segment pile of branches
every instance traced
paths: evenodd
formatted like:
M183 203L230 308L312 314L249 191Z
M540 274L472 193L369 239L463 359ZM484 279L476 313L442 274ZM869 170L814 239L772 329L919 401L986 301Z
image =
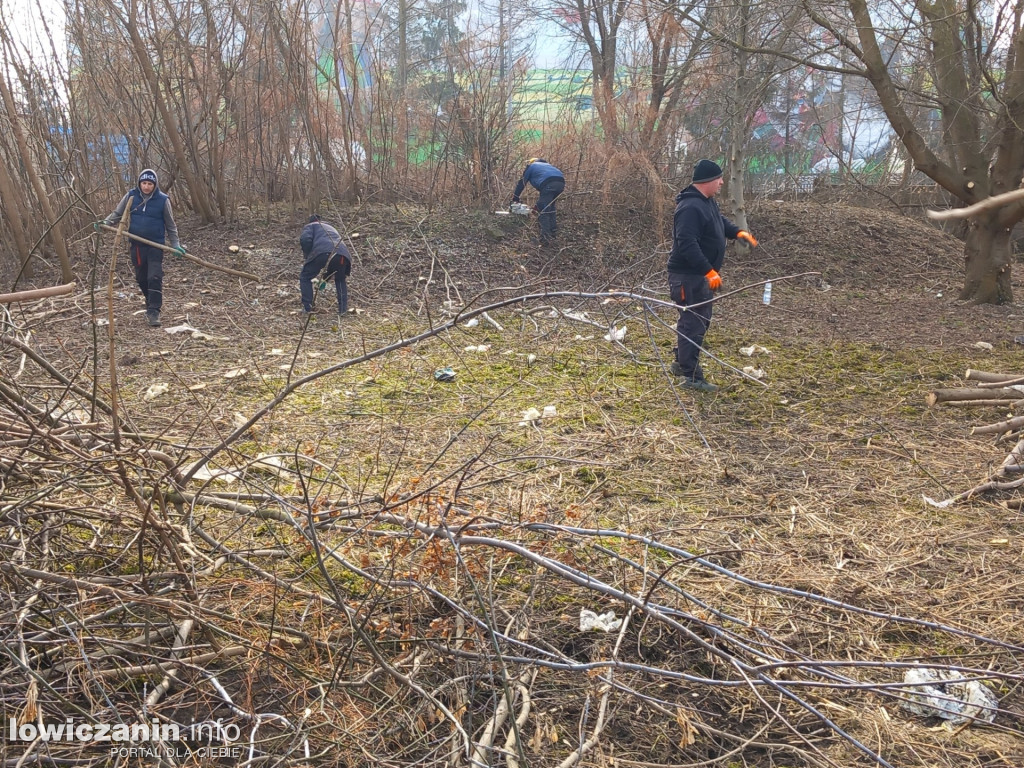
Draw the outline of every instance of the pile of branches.
M941 404L960 407L999 407L1009 410L1011 414L1024 411L1024 375L989 372L968 369L963 377L967 380L977 382L977 386L939 389L934 390L925 397L929 407ZM939 503L925 496L927 502L934 506L942 508L988 491L1014 491L1024 486L1024 415L1014 415L996 422L974 427L970 431L970 435L993 435L996 443L1013 442L1013 447L1001 462L981 484ZM1024 499L1017 498L1006 502L1009 508L1024 508Z
M0 387L0 524L0 699L4 713L6 765L106 765L111 746L140 748L151 765L186 765L205 755L231 765L513 766L641 765L775 761L807 765L895 764L871 712L918 699L917 685L903 681L907 669L931 669L1014 693L1023 681L1024 646L957 627L746 577L709 557L624 528L566 524L543 509L499 505L471 481L489 463L483 455L444 477L411 479L401 494L355 496L340 469L308 454L248 457L225 440L211 449L148 436L96 395L92 384L64 375L11 326L0 339L4 374ZM922 638L929 649L958 648L958 656L886 657L876 645L846 640L887 635ZM116 743L37 738L47 726L68 723L131 736ZM239 490L218 492L200 471L214 453L229 456ZM1020 737L1019 713L1002 711L995 729ZM977 708L964 721L990 719ZM580 628L595 613L597 629Z

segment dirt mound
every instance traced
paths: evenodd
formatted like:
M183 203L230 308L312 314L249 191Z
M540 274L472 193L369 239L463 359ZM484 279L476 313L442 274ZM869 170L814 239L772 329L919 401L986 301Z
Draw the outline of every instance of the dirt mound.
M881 210L835 204L824 205L811 202L760 201L752 208L750 225L762 242L754 264L771 266L772 271L792 272L819 271L825 283L835 286L867 285L912 287L919 284L923 276L933 279L941 275L956 278L962 259L963 242L924 221Z

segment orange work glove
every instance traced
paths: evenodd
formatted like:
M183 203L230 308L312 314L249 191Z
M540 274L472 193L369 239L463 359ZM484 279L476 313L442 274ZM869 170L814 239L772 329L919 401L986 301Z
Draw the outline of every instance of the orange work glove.
M740 230L737 234L736 239L741 239L747 242L752 247L758 247L758 241L752 234L745 230Z
M722 280L720 274L712 268L705 276L712 291L716 291L722 286Z

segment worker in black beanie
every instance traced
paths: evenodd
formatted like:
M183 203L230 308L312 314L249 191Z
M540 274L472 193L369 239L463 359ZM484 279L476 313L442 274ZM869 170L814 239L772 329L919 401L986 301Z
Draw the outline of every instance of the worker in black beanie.
M677 195L673 226L673 245L667 265L670 296L679 309L675 357L669 369L679 378L683 386L701 392L715 392L719 388L706 380L699 362L699 354L711 321L713 293L721 287L722 281L719 271L723 263L727 239L742 239L756 247L758 241L748 232L740 229L721 213L715 198L723 185L723 170L714 160L702 159L695 166L691 184Z

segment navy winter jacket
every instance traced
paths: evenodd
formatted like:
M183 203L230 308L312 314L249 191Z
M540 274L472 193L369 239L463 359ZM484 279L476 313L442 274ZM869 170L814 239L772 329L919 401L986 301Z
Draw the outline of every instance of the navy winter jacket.
M337 229L330 225L319 221L307 223L300 234L300 243L306 263L319 255L341 253L345 258L346 262L350 262L350 255Z
M740 229L732 222L722 215L715 199L706 197L691 184L677 195L673 229L673 244L667 267L668 272L692 275L705 275L712 269L719 271L723 263L727 239L735 239Z
M168 196L157 187L151 195L147 197L137 187L128 191L111 214L103 222L108 225L116 225L121 218L126 206L131 206L128 232L156 243L168 245L175 248L180 246L179 236Z

